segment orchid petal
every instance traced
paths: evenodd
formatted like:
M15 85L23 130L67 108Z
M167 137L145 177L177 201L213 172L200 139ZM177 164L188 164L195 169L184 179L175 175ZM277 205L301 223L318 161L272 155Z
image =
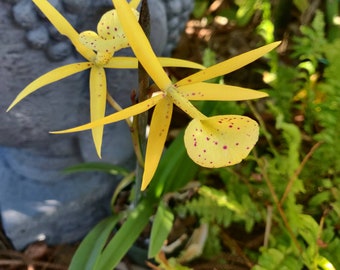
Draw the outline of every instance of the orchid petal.
M266 97L269 95L263 92L241 87L220 84L216 84L200 82L200 83L191 84L182 86L176 89L183 95L189 100L204 100L227 101L235 101L255 99Z
M141 27L137 21L131 9L131 8L125 0L113 0L113 2L117 11L120 22L127 37L129 41L130 45L136 56L143 66L144 68L160 89L164 90L170 86L171 82L167 75L164 71L153 50L150 44Z
M184 138L185 146L190 157L194 162L204 167L215 168L233 165L239 163L245 158L246 158L258 139L259 133L259 128L256 122L248 117L236 115L224 115L220 116L216 116L203 120L195 119L191 121L186 129Z
M120 57L116 56L112 58L111 58L109 62L103 67L108 68L118 68L131 69L138 68L138 59L134 57ZM159 62L160 62L163 67L180 67L187 68L200 69L204 69L205 67L204 66L191 61L184 60L180 59L163 57L158 57Z
M162 57L158 57L159 62L160 62L163 67L179 67L197 69L206 69L206 67L202 65L191 61L175 58Z
M224 75L241 68L250 63L256 60L264 55L278 46L282 42L275 42L261 47L239 55L227 60L212 66L204 70L198 72L194 74L183 79L176 83L177 86L181 86L194 83L199 82L205 81L216 77Z
M141 190L145 190L149 184L156 170L159 163L169 129L172 113L173 105L172 100L168 97L164 97L156 106L154 110L150 126L150 131L146 151L144 170L143 178L142 183Z
M49 133L58 134L77 132L82 131L94 128L100 126L120 121L139 114L148 110L156 105L160 100L164 98L165 95L162 93L154 96L149 99L146 100L137 104L126 108L121 111L114 113L96 121L87 124L72 128L64 130L51 132Z
M107 89L106 82L106 76L104 68L95 66L91 68L90 77L90 106L91 122L104 118L105 114ZM104 125L92 128L92 136L98 156L101 157L101 148L103 135Z
M94 61L96 64L103 65L107 63L112 57L115 51L115 41L113 40L105 40L98 36L96 32L90 31L85 31L81 33L80 32L79 38L80 42L85 46L97 52L96 57Z
M117 11L113 9L105 13L101 18L97 26L97 31L100 37L105 40L109 40L113 41L113 42L114 48L113 46L114 51L117 51L123 48L129 47L129 42L125 35L119 20L118 18ZM134 9L133 9L135 20L138 20L139 16L139 13Z
M90 49L98 52L99 51L103 51L105 52L108 48L112 53L114 52L113 48L113 44L114 44L113 40L105 40L100 37L99 37L97 33L93 31L84 31L79 34L79 39L82 44Z
M81 63L76 63L63 66L50 71L39 77L32 82L23 89L17 96L8 108L7 111L11 109L19 102L27 96L42 87L64 78L85 70L90 68L94 65L88 62L79 62Z
M198 110L183 94L178 92L176 87L172 85L172 86L167 89L166 88L166 92L171 98L174 103L175 104L187 114L191 117L195 119L203 119L208 118Z
M78 38L78 33L66 19L61 15L57 9L46 0L32 0L35 4L43 13L60 33L68 37L79 53L89 61L95 57L95 53L91 50L81 44Z

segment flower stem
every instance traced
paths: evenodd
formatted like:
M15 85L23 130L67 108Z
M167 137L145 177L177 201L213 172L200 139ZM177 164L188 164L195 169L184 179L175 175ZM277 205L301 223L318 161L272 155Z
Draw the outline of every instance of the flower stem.
M133 122L133 127L138 135L140 151L143 157L145 156L146 146L146 131L148 120L148 113L147 111L134 117ZM139 62L138 69L138 102L142 102L148 98L149 81L149 77L143 66ZM141 5L140 16L139 22L146 36L149 37L150 31L150 18L147 0L143 0ZM139 163L138 161L136 171L136 178L135 191L134 202L136 206L140 198L141 194L141 186L144 169L144 164Z

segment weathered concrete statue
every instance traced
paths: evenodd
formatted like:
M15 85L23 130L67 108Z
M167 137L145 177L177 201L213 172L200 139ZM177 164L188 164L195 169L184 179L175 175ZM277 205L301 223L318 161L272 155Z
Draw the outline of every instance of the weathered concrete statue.
M0 207L2 224L7 235L17 249L21 249L29 243L39 240L44 240L51 244L76 241L85 235L92 226L109 212L109 200L118 179L100 172L66 174L61 171L71 165L98 160L89 131L67 135L50 135L48 131L69 128L89 121L88 73L84 72L44 87L24 100L8 113L4 112L16 95L31 81L48 71L76 60L80 58L68 40L59 34L34 5L31 0L0 0L0 7L0 70L1 92L0 107ZM151 41L158 55L165 55L170 53L177 41L192 8L192 0L148 0L151 16ZM71 23L79 32L94 29L101 15L107 10L112 9L112 2L108 0L49 0ZM102 160L125 167L133 166L133 153L129 131L124 121L105 127ZM130 91L136 88L136 71L114 70L108 74L108 90L122 106L128 106L130 102ZM122 50L119 54L129 54L130 50Z

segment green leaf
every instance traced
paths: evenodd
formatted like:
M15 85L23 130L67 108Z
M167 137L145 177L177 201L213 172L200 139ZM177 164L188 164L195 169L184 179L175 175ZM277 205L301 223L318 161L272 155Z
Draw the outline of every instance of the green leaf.
M196 0L195 3L194 9L192 13L195 18L198 19L203 17L208 7L209 2L206 0Z
M198 165L193 162L188 156L184 145L183 132L181 132L166 151L161 160L151 183L147 191L148 198L158 199L164 194L169 192L176 191L183 187L191 180L192 180L198 169Z
M309 245L316 245L319 231L319 226L312 216L304 214L300 214L299 217L299 225L300 223L299 233L303 238Z
M83 270L92 269L98 260L98 258L104 247L110 234L119 220L121 216L112 216L105 219L96 225L91 231L83 240L81 243L72 259L71 264L68 270Z
M110 241L98 259L98 262L95 266L94 270L113 269L118 264L134 243L145 227L148 223L149 219L153 212L153 208L151 202L144 200L139 203L135 209L130 212L126 221Z
M172 228L174 217L173 213L168 209L164 202L163 203L162 201L158 207L157 212L155 216L151 232L150 243L150 244L148 252L148 258L152 258L156 256L159 252L160 251Z
M88 163L83 163L72 166L69 167L64 170L65 173L75 173L79 172L98 171L105 172L109 174L116 175L121 175L126 176L130 173L127 170L122 167L114 165L110 163L98 162L86 162Z
M250 20L254 14L257 8L257 6L259 2L256 0L236 0L235 2L239 7L239 8L236 14L237 19L237 23L241 26L245 26Z
M294 0L294 2L293 0L294 4L298 9L301 13L305 12L306 10L310 5L308 1L309 0Z

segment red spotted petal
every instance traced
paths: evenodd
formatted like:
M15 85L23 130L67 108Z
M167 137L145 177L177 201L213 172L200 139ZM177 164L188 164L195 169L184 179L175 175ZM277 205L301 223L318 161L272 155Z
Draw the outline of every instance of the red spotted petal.
M221 116L215 116L203 120L193 119L189 124L186 130L184 139L186 148L189 156L196 163L204 167L215 168L233 165L239 163L245 158L246 158L258 140L259 132L259 128L257 122L245 116L233 115L225 115Z

